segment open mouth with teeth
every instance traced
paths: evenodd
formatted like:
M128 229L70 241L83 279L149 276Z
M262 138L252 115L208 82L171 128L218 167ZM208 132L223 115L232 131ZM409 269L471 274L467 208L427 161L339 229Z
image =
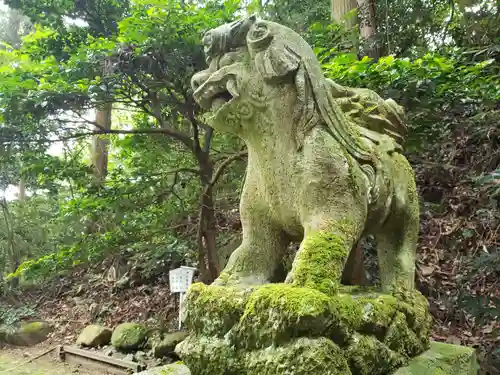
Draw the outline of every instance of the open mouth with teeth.
M230 102L233 98L233 97L229 91L225 91L215 95L212 99L210 107L212 111L216 112L226 104Z
M235 98L239 96L236 86L236 82L230 78L226 83L220 82L202 86L195 93L195 98L203 108L210 110L214 113L219 111L223 107L232 102Z

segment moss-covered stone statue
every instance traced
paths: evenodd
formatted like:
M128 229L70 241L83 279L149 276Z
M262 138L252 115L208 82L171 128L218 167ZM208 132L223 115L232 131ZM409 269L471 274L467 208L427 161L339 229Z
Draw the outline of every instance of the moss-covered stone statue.
M222 375L389 374L429 348L430 317L427 300L414 289L415 257L419 225L419 205L412 168L401 152L406 129L401 108L393 100L383 100L373 91L343 87L325 78L313 51L303 38L284 26L252 16L208 31L203 40L209 68L192 77L195 101L210 111L207 121L217 130L237 134L248 146L248 166L240 207L244 240L231 256L225 269L213 285L193 284L187 298L186 325L191 335L176 350L194 375ZM341 274L350 251L364 234L373 234L377 240L382 290L341 286ZM286 279L279 279L279 270L286 248L291 241L302 241Z

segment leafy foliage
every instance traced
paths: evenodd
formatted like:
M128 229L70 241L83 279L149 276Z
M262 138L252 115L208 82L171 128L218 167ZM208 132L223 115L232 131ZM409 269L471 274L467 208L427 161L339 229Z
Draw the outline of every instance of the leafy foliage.
M56 274L81 263L94 263L111 256L127 258L131 266L147 277L166 271L164 267L183 262L195 262L197 245L191 233L187 237L173 230L184 225L172 225L172 221L189 217L197 208L202 184L212 183L213 164L241 145L228 136L216 136L197 120L198 109L189 97L191 74L203 67L204 61L199 40L204 31L229 20L238 8L238 2L209 2L204 7L182 6L175 2L163 3L138 2L128 9L129 15L117 22L116 34L109 37L86 33L86 28L57 31L61 27L59 18L49 18L25 39L21 50L8 52L16 64L4 64L1 69L0 100L3 123L0 139L8 151L6 158L24 160L25 169L13 168L12 175L5 175L5 186L18 182L20 169L32 189L43 190L52 197L59 225L69 220L69 228L61 232L53 231L47 240L50 250L40 246L36 255L23 253L29 258L11 277L39 278ZM109 136L111 151L108 166L109 172L104 186L94 186L92 168L86 167L84 158L88 144L83 137L102 132L89 118L88 112L111 98L115 104L114 127ZM64 145L65 159L48 157L45 153L55 143ZM111 59L113 66L111 74L102 76L102 63ZM55 17L62 14L72 15L72 9L54 10ZM85 229L89 220L98 230L91 234ZM216 147L214 161L210 159L210 147Z
M361 60L352 55L343 54L328 60L324 66L328 76L337 81L348 86L372 88L383 96L392 98L403 105L408 113L408 120L410 129L407 147L411 150L427 149L438 141L450 136L457 126L456 117L462 115L470 118L496 109L497 104L500 100L500 68L494 59L479 61L470 61L468 55L462 51L454 50L446 54L428 53L413 61L407 58L384 57L375 62L366 57Z

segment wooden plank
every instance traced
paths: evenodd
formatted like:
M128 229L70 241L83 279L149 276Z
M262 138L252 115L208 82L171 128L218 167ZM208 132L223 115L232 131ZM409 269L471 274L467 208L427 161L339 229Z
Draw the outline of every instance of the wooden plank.
M96 368L100 370L104 370L110 373L119 375L124 374L129 374L130 371L139 372L145 370L146 366L138 363L121 359L115 358L98 353L92 352L74 347L66 346L60 346L58 350L59 356L62 360L73 363Z
M101 362L88 358L76 355L69 353L65 353L65 362L72 365L80 367L84 369L92 370L104 375L104 374L121 375L128 375L132 372L130 370L123 368L115 367L109 364Z

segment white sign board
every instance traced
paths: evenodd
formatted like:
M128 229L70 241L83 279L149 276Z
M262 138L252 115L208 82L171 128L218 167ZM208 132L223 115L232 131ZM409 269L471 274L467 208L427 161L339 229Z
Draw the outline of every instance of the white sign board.
M196 268L183 266L182 267L169 271L169 279L170 289L171 293L186 293L188 290L192 282Z
M183 312L183 307L182 305L185 293L187 292L189 288L192 283L194 275L196 268L184 266L180 266L182 267L169 271L169 279L170 289L171 293L179 293L179 330L181 329Z

